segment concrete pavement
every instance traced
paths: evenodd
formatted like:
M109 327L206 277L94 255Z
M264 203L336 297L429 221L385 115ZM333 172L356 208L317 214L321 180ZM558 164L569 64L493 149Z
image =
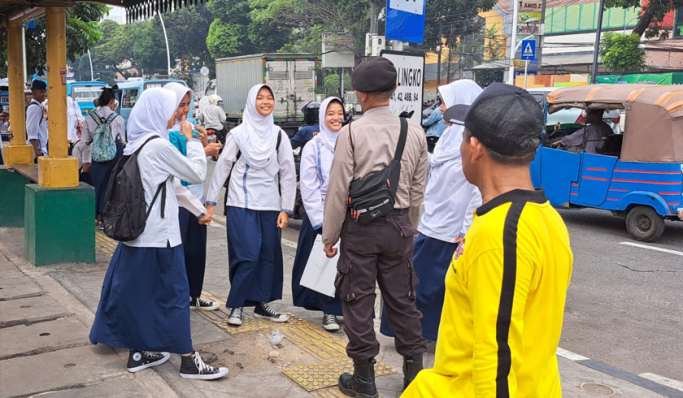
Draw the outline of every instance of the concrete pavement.
M23 229L0 228L0 398L40 396L52 398L73 397L217 397L254 398L339 397L335 387L314 389L294 376L297 369L322 369L309 371L321 379L338 376L338 370L330 368L344 355L337 348L346 341L343 333L329 335L320 328L322 314L305 311L291 306L291 269L295 252L295 242L283 241L285 261L285 298L275 305L281 310L292 313L297 320L279 327L287 338L277 347L272 347L266 336L272 332L272 324L260 324L255 320L249 320L252 330L237 331L229 329L220 321L221 312L202 314L194 311L191 316L193 338L196 349L215 365L227 365L231 371L227 378L212 382L184 380L178 376L179 357L174 355L170 362L154 369L132 374L125 371L126 351L88 344L88 335L98 301L102 282L113 244L99 237L97 264L64 264L36 269L23 260ZM656 383L565 351L560 351L559 361L565 398L582 398L605 396L634 398L683 397L683 392L662 384L676 382L664 380ZM207 293L224 300L229 290L225 229L217 225L209 229L207 268L204 288ZM378 334L383 349L377 360L386 364L386 374L376 380L384 398L399 397L402 384L401 357L396 353L392 340ZM434 346L432 344L424 365L432 367Z

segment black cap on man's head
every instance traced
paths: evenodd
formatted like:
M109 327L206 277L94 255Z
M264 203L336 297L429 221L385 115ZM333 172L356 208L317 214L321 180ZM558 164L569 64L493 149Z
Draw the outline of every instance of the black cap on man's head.
M539 137L538 143L540 144L543 127L543 111L535 99L525 89L501 83L493 83L486 88L471 105L456 105L448 109L444 115L444 120L454 124L464 125L468 131L488 148L503 155L514 156L524 156L536 151L538 147L530 147L523 144L530 138Z
M352 78L352 85L354 90L365 93L386 92L393 91L396 86L397 78L397 73L396 69L391 61L382 57L377 57L363 62L355 68Z
M47 84L43 81L38 79L34 79L36 80L33 80L31 86L31 90L43 90L43 91L47 90Z

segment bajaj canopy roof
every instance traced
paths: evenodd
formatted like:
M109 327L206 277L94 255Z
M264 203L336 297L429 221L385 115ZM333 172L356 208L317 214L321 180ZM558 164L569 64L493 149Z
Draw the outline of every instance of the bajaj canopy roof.
M620 160L626 162L661 163L683 163L683 86L659 86L636 84L617 84L613 85L596 85L560 88L548 95L549 112L553 113L565 108L600 109L624 109L626 114L624 136Z

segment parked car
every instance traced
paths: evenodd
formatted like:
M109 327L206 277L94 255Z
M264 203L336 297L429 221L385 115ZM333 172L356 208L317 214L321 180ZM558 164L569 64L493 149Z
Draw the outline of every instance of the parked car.
M547 144L539 148L536 158L531 165L532 180L536 188L545 188L547 198L553 206L565 208L593 208L612 211L614 215L625 218L627 231L636 239L643 241L655 241L661 236L665 228L665 220L683 220L683 120L683 94L670 86L629 85L586 86L560 88L547 95L547 110L550 115L569 109L614 109L625 110L626 121L623 134L613 134L605 138L600 154L577 153L551 148ZM550 124L544 133L554 132Z

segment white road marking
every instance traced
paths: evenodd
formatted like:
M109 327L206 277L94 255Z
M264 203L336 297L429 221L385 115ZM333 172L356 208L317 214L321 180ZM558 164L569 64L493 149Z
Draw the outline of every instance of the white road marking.
M655 382L672 388L683 392L683 382L671 379L665 377L650 373L643 373L639 375L639 376L644 378Z
M558 347L556 351L557 355L573 361L575 361L588 360L589 358L580 355Z
M622 245L629 246L646 249L657 251L670 254L676 255L683 256L683 252L674 250L667 249L641 244L630 242L621 242L620 244Z

